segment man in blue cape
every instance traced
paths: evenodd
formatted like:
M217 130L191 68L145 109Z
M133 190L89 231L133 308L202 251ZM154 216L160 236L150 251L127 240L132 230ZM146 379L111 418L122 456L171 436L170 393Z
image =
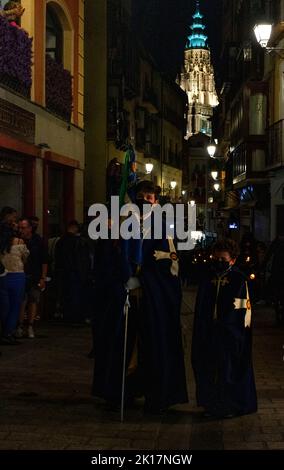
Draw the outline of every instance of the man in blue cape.
M95 352L95 370L93 390L94 394L119 404L121 397L124 323L123 306L125 298L125 288L130 289L130 308L129 319L130 323L127 348L126 398L131 398L139 392L145 396L145 411L159 413L170 406L188 401L187 394L180 321L181 297L181 289L178 274L178 262L174 243L165 236L158 240L152 234L146 239L121 240L117 249L119 254L116 264L122 272L116 277L115 296L110 290L109 295L116 301L106 300L112 303L112 307L108 309L108 313L101 311L105 328L100 328L96 336L101 336ZM144 204L148 204L151 213L151 206L156 202L155 187L151 182L143 181L135 186L135 201L141 210ZM103 346L107 343L109 348Z

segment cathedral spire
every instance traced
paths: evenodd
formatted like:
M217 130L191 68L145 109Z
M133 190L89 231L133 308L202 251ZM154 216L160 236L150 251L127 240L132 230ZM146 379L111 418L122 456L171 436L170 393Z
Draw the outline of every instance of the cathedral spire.
M191 27L191 34L189 35L185 50L185 58L183 70L181 74L179 83L182 89L187 93L188 99L188 118L186 140L195 134L202 133L212 137L212 122L213 108L218 105L218 99L215 88L214 71L211 61L210 50L208 46L204 22L204 17L200 10L200 1L196 0L194 12L192 16L193 20Z
M208 37L205 33L205 26L202 21L203 20L203 16L200 11L200 9L199 0L196 0L196 7L195 12L192 17L193 19L193 23L190 27L190 28L192 32L188 37L187 48L189 49L196 48L200 49L200 48L204 49L208 48L207 43Z

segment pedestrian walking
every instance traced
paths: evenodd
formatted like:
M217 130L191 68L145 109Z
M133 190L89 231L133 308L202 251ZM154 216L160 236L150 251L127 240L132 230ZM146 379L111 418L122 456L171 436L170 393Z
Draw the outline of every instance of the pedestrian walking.
M80 234L80 226L78 222L74 220L69 222L66 232L56 244L55 249L55 271L59 289L60 303L62 307L63 320L72 323L83 323L88 316L87 309L87 286L89 278L90 266L89 248L87 243Z
M35 232L32 223L29 219L24 218L19 221L19 232L29 251L29 257L28 257L25 269L26 279L26 297L22 305L19 326L17 332L17 337L22 337L24 334L24 322L25 310L27 310L28 324L27 334L30 339L35 338L34 324L38 311L40 300L41 292L45 290L48 262L48 258L47 251L44 245L43 239Z
M2 289L5 281L4 291L2 291L2 303L4 299L5 309L3 314L2 312L2 336L1 343L9 345L18 344L14 336L19 318L21 304L24 296L25 280L24 266L28 258L29 252L26 246L22 240L15 236L15 232L11 226L4 223L2 223L0 229L0 261L4 267L7 273L4 282L2 278Z

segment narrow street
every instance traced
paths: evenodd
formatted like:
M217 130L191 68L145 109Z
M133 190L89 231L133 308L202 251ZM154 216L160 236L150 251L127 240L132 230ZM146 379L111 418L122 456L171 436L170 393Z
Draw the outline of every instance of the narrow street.
M66 450L104 451L138 451L253 450L284 450L284 0L0 0L0 462L12 465L14 455L22 467L22 454L37 463L38 453L11 451ZM123 424L119 412L91 394L95 364L95 394L119 402L123 359L125 376L135 370L138 350L135 327L139 324L140 358L145 365L143 373L145 401L141 398L126 408ZM181 321L189 402L158 414L169 404L187 401L180 332L180 278L193 284L205 280L200 296L200 324L193 356L206 413L196 405L195 382L191 365L191 348L196 286L184 288ZM91 359L92 333L88 320L96 311L96 358ZM248 326L253 328L253 360L259 410L255 414L238 416L257 409L251 362L252 347ZM137 391L136 377L129 377L126 390L128 405ZM128 342L123 337L121 315L129 311ZM219 452L235 466L244 453ZM90 453L67 453L71 465L77 465L76 457ZM272 452L260 453L261 463L265 464ZM213 452L200 452L211 460Z
M90 327L69 327L59 324L46 323L39 325L36 340L24 339L19 347L2 347L1 367L0 442L0 449L57 450L69 449L94 450L116 450L133 449L137 450L202 449L284 449L284 330L275 326L273 312L266 308L260 307L255 311L254 352L254 359L259 405L259 410L257 414L231 420L217 421L206 420L195 406L194 393L194 383L190 366L190 349L192 316L192 308L194 301L194 291L185 291L182 317L190 398L190 405L172 408L163 418L143 415L143 405L140 401L135 408L127 411L125 422L121 425L118 413L106 411L103 403L92 398L90 394L92 377L93 361L87 358L91 343Z

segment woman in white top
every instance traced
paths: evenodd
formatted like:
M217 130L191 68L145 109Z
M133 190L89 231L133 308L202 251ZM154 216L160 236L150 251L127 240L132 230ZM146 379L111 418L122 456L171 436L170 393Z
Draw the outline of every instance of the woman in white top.
M0 261L7 272L5 282L7 295L5 312L1 314L2 332L1 344L18 344L13 335L16 329L21 305L24 296L25 282L24 265L29 254L29 251L23 241L15 236L13 229L9 226L5 224L1 224L0 229Z

